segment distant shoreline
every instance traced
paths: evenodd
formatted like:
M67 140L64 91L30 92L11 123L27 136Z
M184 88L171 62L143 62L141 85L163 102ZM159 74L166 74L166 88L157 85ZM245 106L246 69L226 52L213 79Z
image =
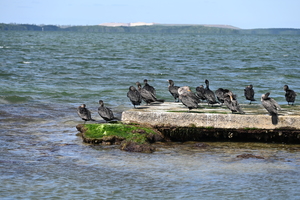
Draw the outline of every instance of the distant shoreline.
M257 34L268 35L266 34L277 35L300 35L300 29L288 28L276 28L242 29L229 25L200 25L178 24L144 24L140 22L138 23L131 23L134 25L128 25L124 26L121 24L117 25L112 23L111 22L109 26L101 24L100 25L84 26L68 26L46 25L22 24L10 24L0 23L0 31L58 31L81 32L89 32L112 33L179 33L206 34L247 34L251 35Z
M112 22L114 23L105 23L99 24L99 26L116 27L124 26L128 27L139 26L151 26L155 25L166 26L202 26L209 27L222 28L237 29L241 29L239 28L231 25L213 24L168 24L150 23L141 22L131 23L116 23Z

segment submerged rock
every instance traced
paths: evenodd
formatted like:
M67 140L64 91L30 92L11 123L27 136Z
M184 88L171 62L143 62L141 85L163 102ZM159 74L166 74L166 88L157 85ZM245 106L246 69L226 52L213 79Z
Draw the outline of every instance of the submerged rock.
M257 156L252 154L240 154L242 155L238 155L237 158L249 159L250 158L260 159L264 159L265 158L261 156Z
M155 147L151 146L152 145L146 143L144 144L139 144L135 142L129 141L126 141L122 142L122 143L120 147L121 150L132 152L136 152L151 153L155 151L156 149Z
M197 143L193 146L199 148L205 148L209 147L209 145L204 143Z

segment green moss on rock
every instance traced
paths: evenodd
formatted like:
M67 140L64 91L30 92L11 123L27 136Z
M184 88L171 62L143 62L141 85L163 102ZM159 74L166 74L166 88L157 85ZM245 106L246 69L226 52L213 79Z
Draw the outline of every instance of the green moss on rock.
M82 134L83 141L89 143L98 144L113 145L111 144L121 145L121 149L123 150L141 152L150 152L154 151L153 148L149 147L150 143L157 141L161 141L163 138L161 134L150 127L143 126L139 125L117 123L115 124L105 123L107 124L80 124L76 126L77 130L81 132ZM136 146L132 145L135 144Z

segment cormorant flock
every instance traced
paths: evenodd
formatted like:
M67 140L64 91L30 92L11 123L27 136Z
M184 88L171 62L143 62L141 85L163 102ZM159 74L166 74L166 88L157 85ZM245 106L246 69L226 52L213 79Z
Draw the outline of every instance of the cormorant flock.
M198 103L205 101L212 106L215 104L223 104L230 110L234 113L238 113L242 114L246 113L240 107L235 94L231 91L227 89L220 88L215 91L210 90L209 85L209 81L205 80L206 88L202 85L196 87L196 93L192 92L189 86L182 86L184 87L175 86L174 80L167 80L169 84L168 89L170 93L173 97L175 102L180 102L189 109L188 112L194 109L198 108ZM129 86L129 91L127 92L127 96L135 108L139 105L144 101L148 105L152 103L162 103L165 101L162 99L156 99L156 93L155 88L149 84L147 79L145 79L143 88L140 82L136 82L137 89L133 86ZM278 122L278 110L281 110L281 108L277 102L273 99L269 97L270 93L268 93L261 95L261 104L268 112L272 117L272 124L276 125ZM107 122L116 119L110 109L104 106L104 103L101 99L99 102L98 114ZM87 109L85 104L83 104L77 108L77 112L80 118L85 121L96 121L91 118L91 112ZM285 98L289 105L294 105L295 99L297 95L293 90L289 89L288 85L284 85ZM255 101L254 97L255 91L254 93L253 85L247 85L244 90L244 95L246 99L250 101L249 104Z

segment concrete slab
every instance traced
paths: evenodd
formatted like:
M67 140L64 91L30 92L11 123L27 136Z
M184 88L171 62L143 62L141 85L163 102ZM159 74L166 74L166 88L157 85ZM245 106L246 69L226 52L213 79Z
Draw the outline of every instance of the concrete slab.
M231 129L251 128L264 129L278 129L285 128L300 129L300 106L294 105L295 106L281 105L282 109L279 113L279 122L277 125L273 125L271 121L271 117L263 107L259 103L255 104L241 104L242 109L244 110L245 114L233 114L224 106L219 105L212 107L204 103L199 104L199 109L193 109L190 113L188 110L182 103L168 102L160 104L153 104L148 106L144 105L141 106L136 109L131 109L122 113L122 121L127 122L132 122L143 123L153 125L163 126L165 125L179 127L186 127L190 126L195 127L209 127Z

